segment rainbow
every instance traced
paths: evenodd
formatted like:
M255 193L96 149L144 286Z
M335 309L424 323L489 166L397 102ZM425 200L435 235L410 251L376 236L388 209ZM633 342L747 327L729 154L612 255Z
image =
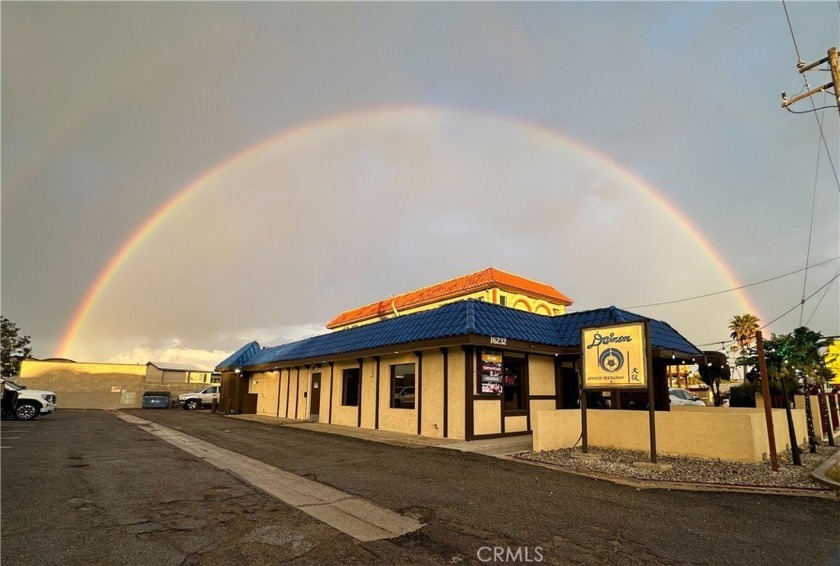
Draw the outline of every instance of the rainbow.
M235 166L241 166L270 147L313 132L327 128L341 130L360 120L388 120L407 113L428 114L428 118L449 114L467 114L507 121L514 125L525 128L532 134L553 144L561 143L572 148L618 174L632 186L665 210L671 217L697 244L733 288L742 285L719 253L685 215L647 183L634 173L610 158L575 140L563 136L555 131L543 126L509 118L503 118L474 110L452 109L418 106L377 109L338 115L324 120L304 124L276 135L243 150L216 165L179 190L141 223L106 264L85 294L63 334L55 355L59 357L69 357L76 338L102 294L117 273L150 234L174 211L184 204L203 187L218 179ZM743 289L735 292L745 311L759 315L757 309Z

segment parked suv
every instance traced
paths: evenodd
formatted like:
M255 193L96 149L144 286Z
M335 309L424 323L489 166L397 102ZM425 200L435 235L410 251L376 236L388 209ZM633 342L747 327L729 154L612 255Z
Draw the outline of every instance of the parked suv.
M5 380L3 384L5 396L6 391L13 391L17 393L17 398L13 407L8 409L11 414L18 420L31 420L36 418L40 415L45 415L53 413L57 409L56 402L57 398L55 392L30 389L19 385L11 381Z
M185 410L195 410L201 407L207 407L211 406L214 400L218 402L219 398L220 385L213 385L196 392L182 394L178 396L177 405L181 405Z

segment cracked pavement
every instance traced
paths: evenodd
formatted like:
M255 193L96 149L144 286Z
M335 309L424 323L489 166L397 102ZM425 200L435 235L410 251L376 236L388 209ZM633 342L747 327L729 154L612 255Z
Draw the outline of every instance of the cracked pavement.
M64 411L33 422L24 442L18 440L2 453L2 561L6 564L378 564L480 563L475 554L483 546L542 548L545 564L840 564L840 502L792 497L634 489L520 463L436 448L406 448L286 427L278 427L200 412L172 411L138 411L136 415L364 499L427 523L420 531L389 540L359 542L104 411Z

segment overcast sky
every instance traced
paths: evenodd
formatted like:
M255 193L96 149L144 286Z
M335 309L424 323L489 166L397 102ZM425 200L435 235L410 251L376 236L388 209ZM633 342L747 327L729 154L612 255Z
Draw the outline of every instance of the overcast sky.
M134 233L175 194L198 181L193 192L136 245L100 293L65 354L84 361L183 361L212 366L248 339L274 344L322 332L324 323L343 310L490 266L549 283L576 301L572 308L631 307L722 290L735 285L770 278L805 266L813 206L810 264L832 260L809 271L804 295L811 295L838 273L840 192L816 128L820 118L835 170L840 167L838 114L831 95L816 95L817 114L792 114L779 108L781 90L793 96L804 88L781 3L212 3L2 3L2 312L31 336L36 358L55 355L87 292ZM668 321L697 345L728 339L728 319L752 306L765 324L796 305L803 295L804 272L736 293L634 311ZM799 51L808 63L840 43L838 3L788 3ZM805 304L802 322L828 335L840 335L840 286L837 281ZM798 308L769 327L769 332L789 332L801 322ZM713 251L711 255L670 209L690 220ZM830 81L828 72L808 73L812 87Z

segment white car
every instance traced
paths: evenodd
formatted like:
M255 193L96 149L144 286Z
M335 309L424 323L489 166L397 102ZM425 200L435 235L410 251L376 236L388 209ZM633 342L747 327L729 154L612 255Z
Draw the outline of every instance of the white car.
M679 388L670 388L669 393L670 403L673 405L707 406L700 400L695 398L689 391Z
M31 420L36 418L40 415L47 415L53 413L57 407L56 403L57 399L56 392L30 389L19 385L11 381L5 380L4 386L17 392L17 400L12 413L15 419L22 420Z
M203 407L207 407L211 406L214 400L218 402L219 398L220 385L213 385L196 392L183 394L179 395L177 404L182 405L185 410L194 410Z

